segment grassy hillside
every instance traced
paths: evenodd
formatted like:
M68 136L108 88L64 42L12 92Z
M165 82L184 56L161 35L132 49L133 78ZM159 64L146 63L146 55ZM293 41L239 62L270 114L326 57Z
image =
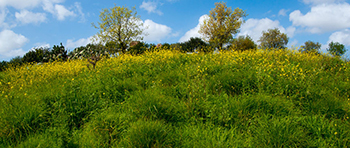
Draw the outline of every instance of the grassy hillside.
M115 58L101 60L94 71L86 67L87 61L79 60L62 63L58 62L34 66L28 65L18 69L10 69L0 74L0 147L345 147L350 145L350 64L335 58L296 53L288 51L225 52L218 54L184 54L171 51L161 51L135 56L125 55Z

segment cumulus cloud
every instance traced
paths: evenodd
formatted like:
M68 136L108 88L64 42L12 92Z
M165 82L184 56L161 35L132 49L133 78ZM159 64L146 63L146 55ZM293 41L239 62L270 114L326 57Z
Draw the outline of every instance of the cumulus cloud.
M236 34L239 36L243 36L248 35L256 42L259 40L262 35L262 32L267 30L270 29L278 28L282 33L286 33L288 37L293 37L295 32L296 28L291 26L292 27L285 28L282 26L281 26L279 21L277 20L274 21L267 18L262 18L264 19L249 19L243 24L242 24L240 33Z
M85 15L82 10L84 8L81 7L81 3L77 2L75 2L75 5L74 3L77 12L81 17L80 23L81 22L85 22L86 20L85 19Z
M55 7L55 14L57 17L57 19L63 21L61 20L65 20L66 17L71 16L76 16L76 15L73 11L69 11L69 10L64 7L66 6L56 4Z
M0 3L0 7L5 7L10 6L15 8L18 9L32 8L38 6L42 0L1 0Z
M35 47L34 46L31 50L35 49L36 48L50 48L51 47L49 43L37 43L36 42Z
M93 37L88 37L90 38L82 38L78 40L75 41L71 39L67 40L66 47L66 48L70 49L74 49L78 47L85 46L88 44L93 42Z
M140 7L140 8L145 10L149 13L157 13L158 15L162 15L163 13L161 11L157 10L158 3L156 2L150 2L152 1L147 2L143 1Z
M174 34L170 34L172 33L172 29L169 27L168 26L156 23L151 20L147 19L148 20L145 20L143 24L145 29L145 33L148 35L144 37L144 40L147 42L161 42L162 39L172 36Z
M15 14L16 19L20 22L24 24L27 24L32 23L37 24L45 21L46 19L46 14L44 13L34 13L27 10L23 10L18 13L17 11Z
M35 22L42 21L44 17L43 18L43 13L39 13L33 14L35 13L30 13L27 10L38 7L42 7L43 10L52 14L57 17L58 20L65 20L66 17L72 16L76 16L75 11L84 18L84 15L81 10L82 10L80 3L75 2L75 6L73 9L75 10L69 10L63 5L58 4L61 3L65 1L66 0L1 0L0 3L0 8L4 9L8 7L12 7L18 10L21 10L21 12L16 14L18 15L16 16L20 17L25 15L32 16L39 16L39 18L21 18L22 23L26 23L31 22L29 23Z
M345 30L335 32L330 35L328 42L329 43L333 41L334 42L338 42L347 46L350 46L350 30L348 29L343 29Z
M76 14L72 11L68 10L65 6L59 4L55 4L57 3L57 1L49 0L44 0L42 5L43 9L44 10L56 16L58 20L62 21L65 20L66 17L71 16L76 16Z
M200 37L201 39L202 35L200 33L199 35L200 26L203 24L204 20L208 18L208 15L203 15L199 18L198 22L199 21L198 25L194 28L191 29L185 33L185 35L180 38L179 42L185 42L189 40L190 40L191 37Z
M278 16L286 16L288 11L290 10L282 9L281 9L278 14Z
M318 5L319 4L325 4L336 3L343 2L346 0L304 0L302 1L306 4Z
M65 1L66 0L1 0L0 3L0 7L12 7L16 9L22 10L23 9L28 9L37 7L44 3L61 3Z
M293 11L289 16L289 20L292 21L293 25L296 26L305 27L308 32L315 33L321 33L339 30L349 28L350 26L350 15L349 11L350 9L350 5L347 3L338 4L332 3L334 4L323 4L317 5L312 7L310 12L306 13L305 15L303 14L298 10Z
M0 32L0 55L3 57L8 57L21 56L25 54L25 52L21 49L29 40L24 36L23 35L14 33L12 30L2 30L4 31Z
M5 21L6 17L8 12L8 10L4 8L2 10L0 7L0 27L4 27L8 25L5 23Z

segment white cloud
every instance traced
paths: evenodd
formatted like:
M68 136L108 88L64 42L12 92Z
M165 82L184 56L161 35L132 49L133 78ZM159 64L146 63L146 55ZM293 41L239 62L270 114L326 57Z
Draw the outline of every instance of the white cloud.
M348 29L343 29L345 30L335 32L330 35L329 40L327 43L329 43L333 41L334 42L338 42L347 46L350 46L350 30Z
M71 39L67 40L66 47L66 48L70 49L74 49L78 47L85 46L88 44L93 42L93 37L88 37L90 38L83 38L75 41Z
M288 27L287 29L280 25L280 22L277 20L274 21L267 18L262 18L264 19L249 19L243 24L242 24L240 33L236 34L239 36L244 35L242 36L248 35L256 42L259 40L262 35L262 32L267 30L270 29L278 28L282 33L286 33L288 37L293 37L296 29L295 27Z
M325 4L336 3L343 2L346 0L304 0L302 1L306 4L318 5L319 4Z
M146 35L147 33L148 35L144 37L144 40L147 42L152 42L156 41L157 42L161 42L161 40L168 37L173 36L171 28L165 25L159 24L156 23L151 20L147 19L148 20L145 20L143 25L144 25Z
M1 0L0 3L0 7L5 7L10 6L15 8L18 9L32 8L38 6L42 0Z
M56 16L58 20L62 21L65 20L66 17L72 16L73 17L77 15L74 12L74 11L69 10L64 6L56 3L60 3L64 1L62 0L42 0L42 6L43 10L48 12ZM78 12L79 13L80 13L79 10L81 7L78 6L80 6L79 3L77 8L77 3L75 3L75 6Z
M57 17L57 19L63 21L61 20L65 20L66 17L71 16L76 16L76 15L73 11L69 11L69 10L65 8L65 6L57 4L55 6L55 14Z
M43 22L46 20L46 14L44 13L34 13L27 10L21 10L20 13L16 12L15 15L16 19L22 23L25 24L33 23L36 24Z
M204 21L204 20L208 18L208 15L202 15L199 20L199 21L198 25L194 28L191 29L185 33L185 35L180 38L179 42L185 42L189 40L190 40L191 37L200 37L201 39L202 35L200 33L199 35L200 25L202 25Z
M0 27L4 27L8 25L5 23L5 21L6 17L8 12L8 10L4 8L0 8Z
M0 3L0 7L11 7L15 8L19 10L23 9L34 8L39 6L44 3L61 3L65 1L66 0L1 0Z
M3 56L8 57L21 56L25 54L25 52L21 49L23 45L29 41L25 36L18 34L17 34L10 30L2 30L4 31L0 32L0 55Z
M74 3L77 13L81 16L81 18L80 22L85 22L86 20L85 19L85 15L82 10L84 8L81 7L81 3L77 2Z
M49 43L37 43L36 42L35 47L32 48L50 48L51 47Z
M282 9L281 9L278 14L278 16L286 16L288 11L290 10Z
M34 16L35 15L33 13L29 14L27 10L37 7L41 6L43 10L52 14L56 16L58 20L65 20L66 17L72 16L76 16L75 12L71 10L69 10L64 6L58 3L62 3L66 0L0 0L0 10L5 9L8 7L12 7L18 10L21 10L21 13L18 13L17 14L18 17L20 17L20 14L23 16L26 15L30 16ZM36 13L35 16L37 16L40 14L39 18L31 18L25 17L27 18L22 18L21 22L28 23L28 22L32 23L33 21L35 22L42 21L43 17L43 13ZM83 17L84 17L80 3L77 2L73 5L75 5L74 10ZM0 22L1 20L1 15L0 17Z
M152 1L147 2L143 1L141 6L140 7L140 8L145 10L149 12L147 13L157 13L158 15L162 15L163 13L161 11L157 10L157 7L158 3L156 2L150 2Z
M306 27L307 31L313 33L320 33L334 31L349 28L350 26L350 5L347 3L344 3L340 4L322 4L311 7L311 11L304 15L298 10L292 12L289 16L289 20L292 21L293 25L296 26Z
M49 43L36 43L35 46L30 49L32 51L39 48L50 48L51 47Z

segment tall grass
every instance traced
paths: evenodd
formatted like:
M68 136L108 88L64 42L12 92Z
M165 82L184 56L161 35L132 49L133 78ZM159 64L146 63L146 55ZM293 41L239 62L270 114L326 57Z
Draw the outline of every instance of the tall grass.
M140 56L122 55L116 58L103 59L97 63L96 69L89 71L86 60L78 60L61 63L57 62L40 65L26 65L22 67L9 69L0 73L0 147L160 147L345 147L350 145L349 117L350 113L350 63L324 55L314 55L282 50L278 51L251 51L241 52L223 51L218 54L184 54L169 50L160 50L153 52L147 52Z

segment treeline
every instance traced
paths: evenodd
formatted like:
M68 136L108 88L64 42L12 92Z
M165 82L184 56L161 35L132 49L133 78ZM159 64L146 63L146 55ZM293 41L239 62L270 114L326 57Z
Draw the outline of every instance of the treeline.
M3 60L0 64L0 71L4 71L8 68L15 68L29 63L34 64L39 64L56 61L64 61L78 59L90 59L106 57L115 57L122 53L119 48L118 44L114 43L108 43L104 45L98 44L89 44L85 46L78 47L71 51L68 51L60 42L60 45L55 45L51 48L46 47L41 47L35 48L26 53L23 57L18 56L12 59L8 62ZM135 56L140 55L147 51L166 50L175 50L184 53L212 53L217 47L205 42L200 38L196 37L197 38L192 38L186 42L169 44L170 43L157 44L159 45L136 41L132 42L128 47L125 54L130 54ZM285 49L288 42L288 38L280 39L284 34L280 33L278 29L271 29L267 32L263 32L263 35L258 42L262 42L259 46L254 42L250 36L240 36L230 41L222 50L228 50L241 52L247 50L255 50L259 48L262 49L272 50ZM306 53L320 54L321 44L317 42L307 41L299 48L299 52ZM331 42L327 50L328 52L336 57L342 56L346 51L345 47L343 44ZM275 36L271 36L271 34L275 34ZM275 41L279 39L279 43ZM94 65L97 61L96 59Z
M51 48L47 47L42 47L34 48L28 52L22 57L20 56L13 58L9 61L2 61L0 64L0 71L3 71L11 67L18 67L28 63L35 64L39 64L49 62L60 61L64 61L76 59L90 59L93 57L115 57L122 53L118 50L118 45L114 43L109 43L104 45L96 44L89 44L85 46L78 47L71 51L67 50L61 42L60 45L55 45ZM147 51L158 50L178 50L183 53L190 52L200 51L209 52L210 45L205 42L199 38L192 38L188 41L183 43L177 43L171 44L167 43L161 44L151 44L143 42L134 42L134 45L130 45L127 50L126 54L139 55Z
M248 36L241 36L235 37L243 22L243 17L247 16L246 12L238 8L233 10L223 2L215 3L215 7L210 13L209 18L204 20L204 25L201 25L199 33L206 38L204 42L201 38L192 38L186 42L170 44L166 43L157 45L140 42L142 33L144 31L141 27L143 23L131 23L141 21L140 16L136 15L135 8L129 9L125 7L115 6L109 9L102 9L100 16L101 21L96 24L92 23L94 27L100 30L96 35L100 42L99 44L89 44L85 46L79 47L70 52L62 44L53 46L52 48L38 48L31 50L22 57L17 57L12 59L8 62L2 61L0 65L0 71L3 71L7 68L20 66L27 63L31 63L35 64L56 61L65 61L75 59L88 59L89 63L95 67L97 61L104 57L114 57L120 54L140 55L146 51L159 50L177 50L184 53L191 52L198 52L211 53L215 50L229 50L240 51L261 49L266 50L273 50L286 49L289 39L285 33L281 33L278 28L263 31L261 36L258 42L260 42L259 46ZM321 44L317 42L307 41L304 45L300 47L299 51L305 53L320 54ZM326 50L335 57L341 57L346 51L344 44L331 42Z

